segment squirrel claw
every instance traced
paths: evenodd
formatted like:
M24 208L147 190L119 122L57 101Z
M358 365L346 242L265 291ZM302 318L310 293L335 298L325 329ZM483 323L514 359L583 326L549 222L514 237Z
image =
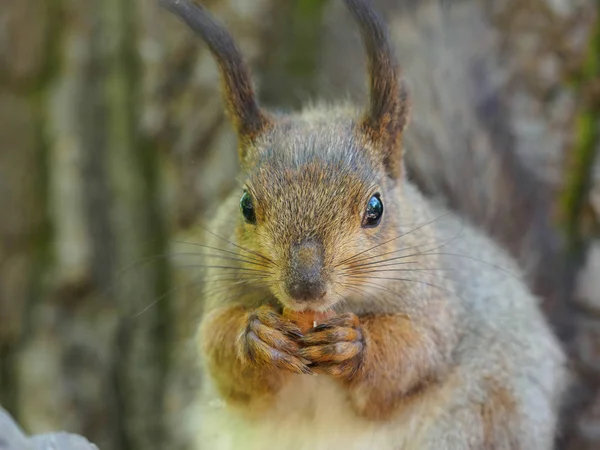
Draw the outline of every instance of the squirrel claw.
M246 363L267 368L272 367L294 373L301 374L312 374L311 370L307 365L308 361L302 359L299 353L299 341L302 335L295 325L284 319L268 306L262 306L249 315L245 334L242 341L241 356Z
M303 337L299 342L303 347L298 350L299 357L310 361L309 367L317 374L324 374L342 378L352 377L358 371L363 359L363 353L365 346L359 320L354 314L349 313L332 319L314 328Z

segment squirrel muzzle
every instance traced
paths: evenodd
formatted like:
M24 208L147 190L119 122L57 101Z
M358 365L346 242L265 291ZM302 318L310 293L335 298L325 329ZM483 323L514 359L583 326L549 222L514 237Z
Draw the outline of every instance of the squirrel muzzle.
M293 245L290 251L289 268L286 279L286 290L288 295L296 302L312 302L317 301L326 295L326 281L324 275L324 251L322 243L314 239L308 239Z

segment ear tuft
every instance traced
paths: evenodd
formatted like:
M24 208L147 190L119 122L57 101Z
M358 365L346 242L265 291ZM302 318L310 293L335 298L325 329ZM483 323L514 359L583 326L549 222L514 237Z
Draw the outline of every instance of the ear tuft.
M406 87L400 80L400 71L390 41L388 29L380 15L375 11L370 0L344 0L352 15L359 26L363 44L366 50L369 79L369 107L360 125L359 131L367 137L377 149L383 152L384 163L392 176L398 176L401 169L401 136L408 123L410 108L410 104Z
M204 6L189 0L159 0L160 4L175 14L206 42L212 54L218 63L222 79L224 95L228 113L237 131L240 141L240 150L242 158L246 157L244 149L271 125L271 120L260 108L256 99L249 70L241 52L227 29L213 18Z

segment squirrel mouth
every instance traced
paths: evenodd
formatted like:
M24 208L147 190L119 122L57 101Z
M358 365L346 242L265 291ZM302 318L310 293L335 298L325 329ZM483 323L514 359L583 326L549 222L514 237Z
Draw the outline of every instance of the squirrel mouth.
M325 292L324 292L317 297L309 297L295 298L288 295L284 295L283 298L277 298L284 309L300 312L310 311L317 312L325 312L331 310L335 303L334 299Z

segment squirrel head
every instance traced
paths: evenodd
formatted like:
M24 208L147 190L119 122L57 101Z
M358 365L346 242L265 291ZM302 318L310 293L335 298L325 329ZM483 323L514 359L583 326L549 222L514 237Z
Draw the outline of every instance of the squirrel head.
M401 138L408 121L409 103L383 20L373 9L370 0L344 0L359 27L367 55L370 98L368 109L362 113L352 108L315 108L291 115L271 115L260 108L255 96L248 67L230 34L210 16L204 7L187 0L161 0L205 40L219 65L228 112L238 133L243 187L240 191L240 209L232 220L238 221L237 236L240 245L270 260L267 285L282 304L296 310L326 310L353 291L358 293L365 280L357 275L357 265L364 264L372 248L388 249L398 232L397 220L403 180Z

